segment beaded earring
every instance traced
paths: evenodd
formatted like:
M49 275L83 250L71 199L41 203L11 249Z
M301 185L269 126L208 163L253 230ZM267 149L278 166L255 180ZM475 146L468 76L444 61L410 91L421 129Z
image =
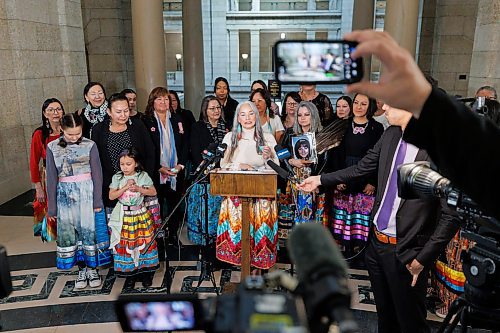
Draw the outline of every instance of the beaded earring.
M237 130L238 136L238 140L240 140L242 136L242 128L241 124L238 124Z
M130 125L132 125L132 121L131 118L129 118L128 123Z

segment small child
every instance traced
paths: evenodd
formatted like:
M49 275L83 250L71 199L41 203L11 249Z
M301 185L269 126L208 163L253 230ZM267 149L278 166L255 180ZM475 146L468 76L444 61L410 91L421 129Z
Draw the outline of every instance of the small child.
M46 163L48 206L47 219L53 223L57 215L57 269L69 270L76 264L80 268L75 284L75 289L82 289L87 287L87 283L93 288L100 287L101 279L96 268L110 263L110 255L101 255L109 252L108 237L106 228L96 227L95 213L103 210L102 192L102 174L99 153L94 142L82 136L82 119L77 114L67 114L61 118L61 127L63 134L60 139L50 142L47 147L47 158Z
M153 181L143 169L138 159L137 149L132 148L121 152L119 159L121 172L114 175L110 185L109 200L118 199L118 203L113 210L108 224L111 230L110 249L113 249L114 261L114 269L117 275L123 277L136 276L141 280L144 288L151 287L154 273L159 267L157 246L155 240L146 253L141 253L151 241L154 233L154 222L151 213L144 205L144 196L156 196L156 190L153 185Z

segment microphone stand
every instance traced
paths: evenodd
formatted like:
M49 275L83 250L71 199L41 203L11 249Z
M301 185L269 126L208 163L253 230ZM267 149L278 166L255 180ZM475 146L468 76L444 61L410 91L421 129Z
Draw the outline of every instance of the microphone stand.
M209 229L208 196L208 187L209 183L208 179L203 181L204 192L202 196L204 201L204 221L203 221L205 230L201 232L204 245L200 246L200 260L201 270L197 286L193 290L193 294L199 291L202 282L208 278L211 282L217 295L220 295L216 285L216 282L214 273L213 264L207 257L207 252L210 246L209 242L210 240ZM207 247L204 249L201 247L203 246ZM200 228L201 226L201 220L200 222Z
M220 160L216 155L211 162L205 164L203 168L200 170L198 175L195 175L195 179L185 192L169 214L164 220L160 226L155 232L151 240L144 249L141 253L141 255L145 254L149 249L157 238L163 237L165 247L164 252L165 256L165 260L166 274L168 274L167 281L168 284L167 289L167 293L170 294L171 287L172 281L172 277L169 273L170 268L169 261L167 254L167 245L165 241L165 228L167 224L174 214L178 208L185 199L190 192L194 185L200 182L208 176L203 173L210 166L212 166Z

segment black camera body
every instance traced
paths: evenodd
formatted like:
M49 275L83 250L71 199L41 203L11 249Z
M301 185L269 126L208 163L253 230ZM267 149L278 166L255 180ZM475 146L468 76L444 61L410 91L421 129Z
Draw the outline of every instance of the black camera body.
M136 295L126 295L120 296L116 304L118 317L124 331L169 331L202 330L206 332L281 332L285 329L293 329L297 332L308 332L304 306L301 298L293 296L285 292L269 290L265 288L263 277L248 277L239 287L235 294L227 294L212 298L202 299L190 294Z

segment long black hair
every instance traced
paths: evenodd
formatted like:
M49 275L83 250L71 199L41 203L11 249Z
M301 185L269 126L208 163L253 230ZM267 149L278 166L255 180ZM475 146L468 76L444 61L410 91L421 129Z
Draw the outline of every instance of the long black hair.
M63 105L57 98L50 98L45 100L42 106L42 110L41 114L42 120L42 126L38 127L35 131L36 132L37 130L41 130L42 134L42 143L45 147L46 145L47 140L51 134L53 134L53 129L51 128L49 120L45 117L44 113L48 107L51 103L58 103L61 107L63 114L65 113Z

